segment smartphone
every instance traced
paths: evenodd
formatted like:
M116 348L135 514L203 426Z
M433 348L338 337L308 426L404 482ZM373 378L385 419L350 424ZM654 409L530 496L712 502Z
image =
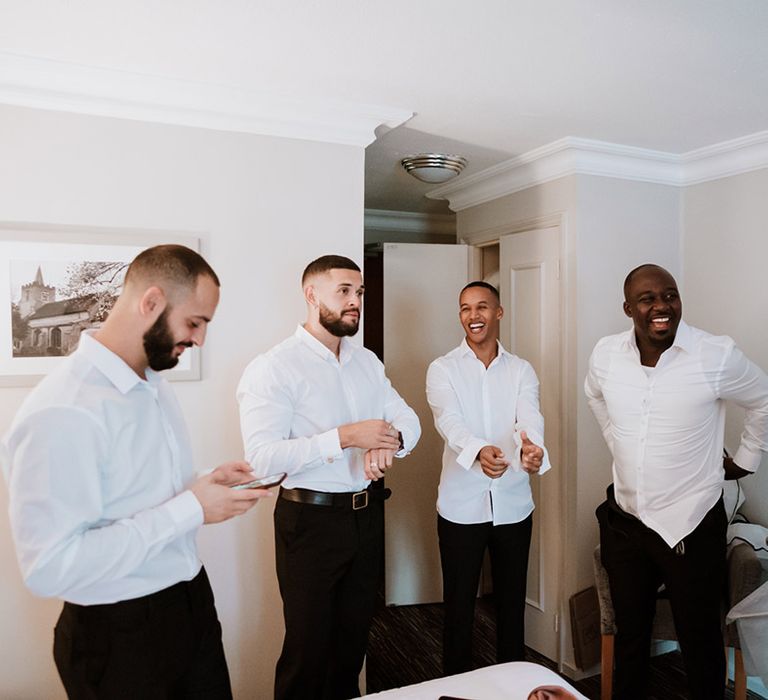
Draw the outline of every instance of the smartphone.
M230 487L235 490L252 489L265 489L272 488L279 485L286 477L288 473L277 473L279 474L269 475L265 477L248 482L234 485Z

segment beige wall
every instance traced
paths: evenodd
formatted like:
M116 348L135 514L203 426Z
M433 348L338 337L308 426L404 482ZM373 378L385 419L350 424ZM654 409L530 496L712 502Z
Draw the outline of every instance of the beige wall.
M222 300L202 355L203 381L174 384L188 422L200 468L242 456L234 390L241 371L249 359L290 334L304 312L298 281L305 262L330 251L362 260L364 150L358 148L6 107L0 109L0 220L187 231L201 237L202 251L222 278ZM236 696L246 698L271 697L274 665L282 639L282 616L274 569L270 502L237 521L202 529L199 549L214 586ZM9 535L6 486L0 479L0 647L3 651L0 698L63 698L51 657L52 629L61 604L33 598L22 586ZM5 432L27 389L0 389L0 434ZM317 163L323 163L323 175L318 178Z
M603 500L606 486L611 482L610 456L583 394L583 382L592 348L599 337L622 331L629 325L621 309L623 278L632 267L651 260L665 266L675 274L680 273L679 191L673 187L591 176L570 176L525 190L458 213L457 236L469 243L479 243L520 228L521 223L540 221L549 226L559 217L562 227L564 362L564 432L566 463L554 466L565 473L563 542L564 619L566 631L563 659L567 666L574 664L566 600L573 594L593 584L591 553L598 540L594 509Z
M683 197L685 292L683 297L684 315L687 321L712 333L730 335L749 358L768 372L768 276L765 271L768 260L768 238L766 234L768 217L768 168L686 188ZM768 526L768 459L764 458L757 475L742 480L747 499L744 510L753 522ZM733 453L737 449L742 426L740 409L729 407L725 443Z

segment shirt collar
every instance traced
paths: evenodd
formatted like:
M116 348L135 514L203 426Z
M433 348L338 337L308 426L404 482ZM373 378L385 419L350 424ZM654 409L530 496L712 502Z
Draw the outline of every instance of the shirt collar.
M465 336L465 338L461 342L459 349L462 356L470 355L474 358L477 358L474 352L468 344ZM511 356L512 354L507 351L503 346L500 341L497 340L497 347L498 349L496 358L494 358L494 362L498 357L506 355Z
M136 385L144 382L125 361L92 336L95 331L89 330L81 334L78 345L77 353L83 356L110 380L121 393L126 394ZM154 387L160 382L160 374L148 368L145 371L147 384Z
M354 349L355 345L351 343L348 337L342 337L341 340L338 361L335 354L309 332L299 323L294 336L311 350L325 360L330 360L344 364L348 361Z
M676 332L676 335L671 347L675 347L689 353L694 350L692 337L690 327L681 319ZM627 349L630 349L639 354L639 350L637 346L635 331L633 326L628 332L625 341Z

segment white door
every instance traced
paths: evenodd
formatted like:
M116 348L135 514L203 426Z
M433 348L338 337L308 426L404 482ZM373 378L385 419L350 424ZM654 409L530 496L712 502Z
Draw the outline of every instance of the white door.
M560 228L554 227L509 234L500 239L500 288L505 314L502 324L502 343L513 353L527 360L533 365L540 382L541 409L545 420L545 442L553 469L543 476L531 478L535 509L529 564L526 615L526 644L552 660L559 661L560 549L562 520L561 488L564 465L560 462L561 358L560 284L559 279Z
M464 335L458 320L458 295L468 278L468 247L463 245L390 243L383 246L384 361L387 375L396 389L418 415L421 423L422 436L414 453L396 463L386 477L386 484L394 493L386 503L385 538L385 599L387 606L442 602L442 584L436 526L436 502L442 455L443 441L435 430L431 411L427 403L425 385L427 366L435 359L458 345Z

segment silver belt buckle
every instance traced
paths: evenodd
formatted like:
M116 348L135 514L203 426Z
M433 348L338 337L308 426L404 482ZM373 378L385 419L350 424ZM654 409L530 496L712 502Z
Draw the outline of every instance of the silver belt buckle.
M363 490L352 495L352 510L358 510L366 508L368 505L368 490Z

